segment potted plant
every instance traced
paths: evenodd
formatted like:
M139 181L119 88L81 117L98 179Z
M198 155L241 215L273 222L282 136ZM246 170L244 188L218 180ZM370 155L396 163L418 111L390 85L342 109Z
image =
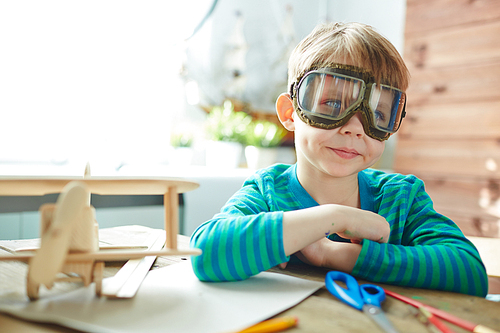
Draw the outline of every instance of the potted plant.
M259 169L273 164L276 162L277 148L283 140L287 132L284 128L270 121L264 120L258 120L251 123L246 132L246 140L245 155L247 162L248 168Z
M239 112L235 111L232 101L226 100L222 106L217 106L212 108L207 117L205 130L209 140L207 144L206 155L206 165L212 167L220 167L235 168L239 166L242 155L243 145L245 141L246 131L252 120L251 116L244 112Z

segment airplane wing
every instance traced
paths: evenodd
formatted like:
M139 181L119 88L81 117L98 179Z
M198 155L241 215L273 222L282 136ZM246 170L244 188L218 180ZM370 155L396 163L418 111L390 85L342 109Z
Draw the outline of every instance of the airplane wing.
M149 256L163 256L180 255L178 256L187 255L199 255L203 252L199 249L176 250L168 249L164 249L160 251L135 251L113 250L104 250L95 252L77 253L70 253L66 255L65 261L83 261L87 260L104 261L122 261L132 259L138 259ZM31 254L13 255L6 255L0 256L0 261L19 261L28 263L30 259L34 257L36 253L29 253Z
M11 255L4 255L0 256L0 261L19 261L23 262L28 263L30 259L34 256L34 252L33 254Z
M97 261L119 261L133 259L138 259L143 258L147 256L156 256L187 255L197 255L201 254L201 250L199 249L177 250L169 249L164 249L159 251L128 251L112 250L102 251L87 253L74 253L68 254L67 259L72 261L87 260L91 259Z

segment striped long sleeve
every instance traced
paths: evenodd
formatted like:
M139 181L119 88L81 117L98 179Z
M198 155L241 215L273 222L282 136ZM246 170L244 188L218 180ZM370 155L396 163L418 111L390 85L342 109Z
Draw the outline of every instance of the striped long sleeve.
M366 209L372 210L385 217L392 227L388 244L364 240L362 250L352 274L358 277L376 282L431 289L454 291L483 297L487 294L488 284L485 268L474 245L466 239L456 224L446 217L434 211L431 199L425 191L423 182L414 176L390 175L378 172L372 172L366 188L371 190L373 199ZM377 183L375 179L383 179ZM373 186L374 182L379 186Z
M362 209L373 211L385 217L391 227L389 242L382 244L367 240L362 241L362 250L351 274L370 281L407 286L452 291L481 296L486 295L488 287L485 269L477 251L452 221L434 211L431 200L425 191L422 181L413 176L389 174L373 170L365 170L358 174ZM318 205L297 180L295 166L277 165L260 171L246 181L242 188L228 201L219 214L199 227L191 236L191 246L203 249L203 254L192 259L193 270L201 281L221 281L242 280L290 259L284 254L282 224L283 212L311 207ZM330 239L339 241L338 235L331 235Z
M214 218L197 228L191 238L191 246L203 249L203 254L192 258L193 269L198 278L203 281L221 281L242 280L288 260L284 253L282 235L282 218L284 210L298 209L294 205L295 200L286 200L287 196L286 185L281 183L286 182L286 177L274 177L263 173L247 180L240 191L234 195ZM287 209L283 209L278 205L278 201L292 203ZM284 166L276 171L276 175L286 171L288 167Z

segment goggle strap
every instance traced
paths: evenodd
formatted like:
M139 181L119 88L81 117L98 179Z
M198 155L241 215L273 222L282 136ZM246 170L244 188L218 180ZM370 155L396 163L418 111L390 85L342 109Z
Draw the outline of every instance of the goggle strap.
M293 99L295 95L295 90L296 84L294 81L290 86L289 91L290 97Z

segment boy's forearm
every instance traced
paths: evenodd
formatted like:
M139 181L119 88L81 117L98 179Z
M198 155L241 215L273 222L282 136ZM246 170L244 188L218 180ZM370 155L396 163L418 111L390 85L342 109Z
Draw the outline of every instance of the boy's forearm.
M284 251L287 256L296 252L328 235L336 233L343 237L360 240L365 238L379 242L387 242L390 230L388 223L384 218L374 213L355 208L339 205L323 205L300 210L285 212L283 215L283 241Z
M333 222L332 217L336 208L330 205L325 205L306 209L286 212L283 215L283 241L284 251L287 256L292 254L300 250L310 244L337 231L342 229L342 222L340 218Z
M283 247L287 256L292 254L317 241L332 234L342 232L346 230L346 225L345 206L333 205L323 205L310 208L302 209L283 213Z
M380 244L365 241L359 256L359 260L351 273L356 277L379 283L395 284L404 286L452 291L484 297L488 290L486 274L481 262L467 252L452 244L447 244L408 246L389 244Z
M198 228L191 238L190 246L199 248L204 252L200 255L192 258L193 269L197 277L203 281L227 281L242 280L286 261L287 257L283 253L281 238L281 230L282 212L272 212L248 216L234 216L230 217L221 215Z
M331 242L331 245L326 256L326 261L324 267L349 273L351 273L357 261L363 245L357 244L348 243L340 242Z

